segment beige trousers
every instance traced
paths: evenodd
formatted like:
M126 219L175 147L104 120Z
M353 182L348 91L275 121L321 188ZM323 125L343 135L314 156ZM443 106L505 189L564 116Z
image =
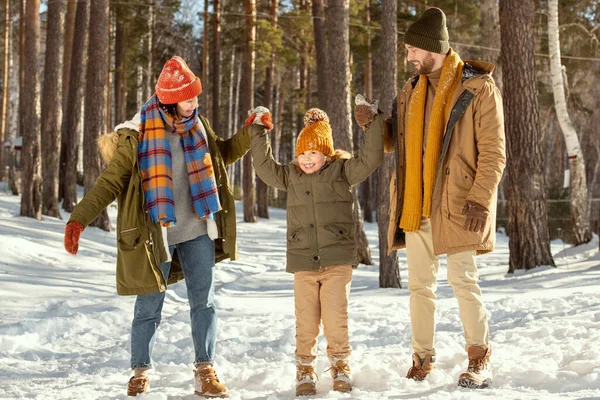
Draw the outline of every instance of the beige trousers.
M415 353L423 358L427 355L435 355L434 341L435 331L435 320L437 277L439 262L438 257L434 254L431 224L429 218L423 217L421 223L420 231L406 233L406 243L409 281L408 287L411 292L410 299L410 311L412 331L412 345ZM467 352L470 346L480 346L487 347L489 343L489 331L485 306L482 299L482 294L478 284L479 277L475 261L476 251L466 251L447 255L447 271L448 281L454 290L454 294L458 301L460 317L463 325Z
M348 325L348 302L352 277L352 268L350 265L327 267L312 271L299 271L294 273L294 284L296 327L296 359L305 362L313 362L317 356L317 341L322 320L324 328L324 334L327 340L327 349L328 357L344 359L350 356L351 348L349 344Z

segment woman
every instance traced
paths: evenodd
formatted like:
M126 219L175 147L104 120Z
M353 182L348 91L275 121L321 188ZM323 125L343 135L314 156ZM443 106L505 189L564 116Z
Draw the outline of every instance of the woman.
M102 155L109 165L74 210L65 230L65 249L72 254L77 254L79 236L85 227L117 197L119 202L117 221L117 292L121 295L137 295L131 332L131 367L134 373L128 384L128 395L134 396L149 389L148 371L151 367L151 353L157 328L159 324L167 285L185 278L190 306L192 335L195 351L195 393L205 397L229 397L229 391L218 379L213 367L215 351L217 319L214 304L214 266L217 261L237 258L234 200L225 167L241 158L250 149L250 139L246 129L242 129L227 141L217 137L206 118L197 114L197 97L202 91L201 83L180 57L172 57L164 66L156 86L156 92L133 120L119 126L99 141Z

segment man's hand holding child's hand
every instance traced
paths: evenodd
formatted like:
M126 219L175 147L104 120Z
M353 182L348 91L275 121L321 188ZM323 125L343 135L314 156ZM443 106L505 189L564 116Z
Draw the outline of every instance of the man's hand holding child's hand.
M374 117L378 112L378 100L372 101L372 102L364 98L361 94L357 94L355 101L356 106L354 111L355 119L360 126L363 127L373 121Z

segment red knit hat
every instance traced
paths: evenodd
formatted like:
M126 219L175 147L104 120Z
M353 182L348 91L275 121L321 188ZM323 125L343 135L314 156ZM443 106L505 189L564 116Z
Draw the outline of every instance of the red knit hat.
M155 88L157 97L162 104L174 104L191 99L199 95L202 91L202 86L199 78L195 76L186 63L180 56L175 56L166 62L159 77Z

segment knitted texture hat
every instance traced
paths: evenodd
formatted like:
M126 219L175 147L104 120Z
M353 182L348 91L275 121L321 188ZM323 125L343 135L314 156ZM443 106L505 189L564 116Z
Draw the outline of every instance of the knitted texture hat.
M199 95L202 91L202 86L199 78L195 76L181 57L175 56L166 62L159 77L155 88L157 97L162 104L174 104L191 99Z
M327 115L324 111L317 108L313 108L308 110L304 117L304 123L305 127L300 133L297 140L296 149L296 156L297 156L306 151L319 151L328 156L334 156L334 151L332 133L331 127L329 123L329 119Z
M404 43L433 53L447 54L449 50L449 37L446 25L446 17L443 11L438 8L429 8L413 23L409 27L404 35Z

